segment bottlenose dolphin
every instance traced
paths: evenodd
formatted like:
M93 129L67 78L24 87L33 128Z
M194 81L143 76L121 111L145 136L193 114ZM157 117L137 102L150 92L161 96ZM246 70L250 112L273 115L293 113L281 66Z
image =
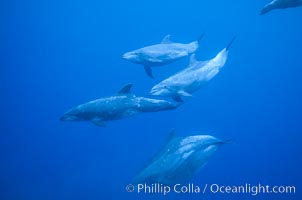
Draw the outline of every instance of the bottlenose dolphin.
M181 184L186 182L193 178L207 162L213 155L221 145L226 143L230 143L230 141L224 141L212 136L208 135L200 135L184 137L177 137L173 136L175 132L171 131L169 139L163 149L159 151L147 166L134 178L133 183L136 184L146 183L150 184L157 183L168 185L173 185L177 183Z
M168 35L163 38L162 43L144 47L124 54L123 54L122 58L127 60L131 62L143 65L146 72L149 77L154 78L151 67L160 66L168 64L187 56L193 53L197 50L199 45L199 41L202 39L203 35L196 41L186 44L179 43L175 43L170 40L170 35Z
M177 104L163 100L152 99L148 98L141 97L137 97L130 92L132 84L128 84L121 89L116 95L95 100L77 106L71 109L64 114L59 120L66 121L90 121L98 126L105 126L105 122L130 117L140 113L161 111L165 110L169 110L177 108L181 104Z
M264 7L261 11L260 14L261 15L265 14L271 11L271 10L280 9L284 9L292 7L297 7L302 6L302 1L300 0L274 0L272 1L266 5Z
M199 89L216 75L226 62L229 49L233 42L235 38L235 36L228 45L228 46L218 53L213 59L206 61L197 61L194 54L191 55L189 66L183 70L173 75L159 83L152 88L149 93L151 95L159 96L172 97L175 101L179 102L183 102L180 96L191 96L193 92L197 91Z

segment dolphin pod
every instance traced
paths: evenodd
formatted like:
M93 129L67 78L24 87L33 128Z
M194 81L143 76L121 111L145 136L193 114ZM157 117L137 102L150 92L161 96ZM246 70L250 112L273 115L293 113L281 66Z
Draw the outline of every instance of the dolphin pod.
M180 72L166 79L153 87L149 93L150 95L168 97L172 97L176 102L170 102L165 100L161 100L142 97L138 97L131 93L132 83L125 86L115 95L94 100L77 106L67 111L60 119L62 121L89 121L98 126L103 127L105 126L105 122L127 118L141 113L162 111L174 109L181 105L183 101L181 97L186 96L190 96L215 76L224 65L227 59L228 51L234 41L235 37L234 37L229 44L212 59L208 61L203 62L195 60L195 54L191 55L190 63L188 67ZM167 36L161 44L169 44ZM182 44L173 43L174 47ZM188 44L197 43L197 41Z
M124 54L123 58L133 62L143 64L148 75L153 78L151 67L167 64L175 61L191 54L189 66L180 72L166 79L153 87L149 93L150 95L166 97L172 97L175 101L168 101L142 97L138 97L131 93L132 84L125 85L117 94L107 97L100 98L77 106L67 111L60 119L62 121L87 121L91 122L97 126L104 127L106 122L130 117L142 113L162 111L175 109L181 105L183 101L181 97L186 96L190 96L199 89L216 75L226 62L229 49L235 38L211 60L205 61L197 61L194 52L197 50L199 41L195 41L188 44L172 43L167 35L160 44L150 46ZM133 184L146 183L158 183L170 185L187 181L194 177L207 162L222 144L228 143L227 142L209 135L200 135L184 137L175 137L172 131L167 143L164 147L154 158L133 180Z
M160 44L156 44L125 53L122 58L136 64L140 64L144 66L145 71L149 77L154 78L152 71L152 67L167 65L187 56L191 55L189 65L181 71L169 77L152 87L149 94L154 96L169 97L173 98L177 102L171 102L167 101L136 96L130 92L132 84L126 85L115 95L98 99L76 106L65 113L60 119L63 121L89 121L98 126L105 126L105 122L127 118L141 113L162 111L175 109L181 105L183 101L182 97L190 96L218 74L220 70L226 63L229 49L235 38L213 58L207 61L198 61L195 57L195 53L199 47L202 36L197 40L187 44L171 42L170 35L166 35ZM133 180L134 183L160 183L168 185L178 183L182 183L193 178L215 153L221 145L228 143L228 142L209 135L199 135L183 137L175 137L172 133L170 138L165 145L154 158ZM276 9L283 9L302 6L302 0L274 0L263 7L260 13L262 15Z
M260 15L263 15L273 10L278 9L283 9L297 7L302 6L302 1L300 0L274 0L272 1L266 5L265 5L263 9L261 10Z
M176 109L180 104L172 103L164 100L150 99L151 98L138 97L131 93L132 83L125 86L115 95L91 101L87 103L82 104L75 107L66 112L60 119L63 121L90 121L94 124L98 126L105 126L105 122L115 120L121 119L129 117L136 115L140 113L153 112Z
M227 46L227 47L222 50L212 59L208 61L197 61L194 54L191 55L189 66L185 69L166 79L156 85L151 89L149 93L150 95L159 96L172 97L175 101L179 102L183 102L181 97L186 96L191 96L193 92L197 91L199 89L215 76L224 65L227 59L228 51L233 42L235 38L235 36L231 41Z
M228 143L230 141L225 141L209 135L199 135L183 137L174 137L174 130L170 135L169 139L166 144L155 156L151 161L134 179L132 184L138 184L145 183L149 184L158 183L166 185L173 185L177 183L184 183L189 180L193 178L215 153L221 145Z
M172 42L170 39L170 35L168 35L163 38L162 43L144 47L130 52L128 52L122 55L122 58L131 62L143 65L146 72L149 77L154 78L151 68L157 66L161 66L169 64L174 62L193 53L198 49L200 40L202 39L203 35L196 41L187 44L179 43Z

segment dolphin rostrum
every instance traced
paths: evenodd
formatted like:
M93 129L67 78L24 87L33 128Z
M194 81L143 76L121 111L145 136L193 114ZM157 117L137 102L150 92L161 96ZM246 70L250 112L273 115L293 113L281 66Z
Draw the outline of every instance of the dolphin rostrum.
M207 162L213 155L222 144L230 143L230 141L224 141L212 136L208 135L200 135L184 137L176 137L172 135L167 142L163 149L160 150L146 167L134 178L133 183L136 184L146 183L150 184L157 183L168 185L172 185L177 183L181 184L186 182L193 178ZM172 132L170 135L174 133Z
M266 5L264 7L261 11L260 14L261 15L265 14L273 10L278 9L284 9L293 7L297 7L302 6L302 1L300 0L274 0L272 1Z
M192 96L192 93L199 89L215 76L224 65L227 59L228 51L233 42L235 38L235 36L228 45L228 46L219 52L215 57L210 60L206 61L197 61L194 54L191 55L189 66L183 70L173 75L159 83L152 88L149 93L150 95L170 97L174 99L175 101L180 102L184 101L180 98L183 96Z
M143 65L146 72L149 77L154 78L151 68L157 66L162 66L176 61L193 53L198 49L199 43L203 36L203 35L196 41L187 44L179 43L175 43L170 40L170 35L168 35L163 38L162 43L144 47L124 54L123 54L122 58L127 60L131 62Z
M129 84L125 86L115 95L91 101L87 103L82 104L75 107L66 112L59 120L66 121L90 121L98 126L105 126L105 122L115 120L126 118L140 113L161 111L165 110L169 110L177 108L181 104L176 104L168 101L162 100L153 99L141 97L137 97L130 92L132 85L133 84Z

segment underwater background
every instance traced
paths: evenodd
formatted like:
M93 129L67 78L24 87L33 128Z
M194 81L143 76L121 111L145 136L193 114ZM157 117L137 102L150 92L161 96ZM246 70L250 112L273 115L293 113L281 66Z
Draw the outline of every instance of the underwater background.
M5 0L0 2L0 67L1 108L0 159L0 200L27 199L31 200L100 199L301 199L302 175L301 137L302 129L302 60L301 53L302 43L301 8L273 11L263 16L259 15L260 10L269 1L259 0L251 1L233 0L199 1L195 0L179 1L166 0L140 1L136 0L88 1L47 0L43 1L33 0L23 1ZM175 63L152 69L156 78L152 80L146 76L143 67L120 59L123 53L148 45L159 43L165 35L170 34L173 41L187 43L196 40L203 32L205 35L196 54L198 60L210 59L226 46L233 36L237 38L229 53L228 61L217 76L191 98L186 98L185 104L175 110L145 114L122 120L109 122L104 129L87 122L79 123L59 121L60 116L71 107L100 97L112 95L129 82L133 83L133 94L145 97L153 85L187 66L189 58L185 58ZM261 194L254 196L247 194L219 194L151 195L126 192L125 187L165 143L172 127L176 129L176 136L186 136L200 134L209 134L222 139L232 139L233 143L222 146L192 182L197 185L216 183L222 185L262 184L267 185L295 185L296 194Z

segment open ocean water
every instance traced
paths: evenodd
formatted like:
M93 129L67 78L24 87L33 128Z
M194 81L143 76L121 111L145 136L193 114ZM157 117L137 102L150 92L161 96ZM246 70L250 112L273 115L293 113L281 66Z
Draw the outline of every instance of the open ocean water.
M174 199L302 199L302 159L301 155L302 149L302 59L301 55L302 43L302 7L273 11L263 16L259 15L260 9L270 1L260 0L251 1L233 0L200 1L194 0L181 1L163 0L143 1L127 0L98 1L36 0L21 1L15 0L2 0L0 4L0 82L1 94L0 107L1 111L0 146L0 200L57 200ZM122 53L160 42L165 35L170 34L173 41L187 43L196 40L202 33L206 33L196 53L197 60L209 60L226 46L233 36L238 36L229 52L227 63L216 77L191 97L185 98L185 103L175 110L144 114L121 120L109 122L105 128L95 126L88 122L62 122L58 119L69 108L94 99L115 94L127 83L133 83L132 93L145 97L152 86L188 65L188 57L171 64L153 69L155 79L147 78L142 66L121 59ZM232 139L232 143L221 147L190 183L201 186L213 184L229 186L246 185L295 186L295 194L225 194L208 192L204 194L148 194L128 193L125 188L159 149L163 147L172 128L176 131L176 136L186 136L200 134L209 134L222 139Z

